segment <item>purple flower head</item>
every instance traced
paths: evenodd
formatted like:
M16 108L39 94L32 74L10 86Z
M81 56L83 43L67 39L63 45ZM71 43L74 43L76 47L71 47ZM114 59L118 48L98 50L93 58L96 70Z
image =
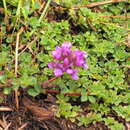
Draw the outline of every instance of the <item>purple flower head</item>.
M70 75L71 75L71 77L75 80L79 79L78 78L78 72L77 67L81 67L85 69L88 69L88 65L86 63L86 59L87 55L86 52L78 50L72 50L72 46L70 42L66 42L62 44L61 47L56 47L56 50L52 52L53 57L55 61L54 62L50 62L48 65L48 67L52 69L53 67L55 76L60 76L64 74L64 72L65 72Z
M64 42L64 45L63 43L61 47L65 49L70 49L72 46L70 42Z

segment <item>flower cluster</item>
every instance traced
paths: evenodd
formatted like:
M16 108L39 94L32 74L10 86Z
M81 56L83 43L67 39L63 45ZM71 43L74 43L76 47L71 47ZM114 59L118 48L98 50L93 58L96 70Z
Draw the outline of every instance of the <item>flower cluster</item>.
M86 63L86 56L87 58L86 52L78 50L72 50L72 46L71 43L67 42L66 42L64 43L63 43L61 47L56 47L56 50L52 52L52 54L55 60L55 62L50 62L48 65L49 68L54 68L54 72L55 76L59 76L63 75L64 72L66 72L66 73L71 75L74 80L77 80L78 78L77 72L78 73L77 67L83 67L84 69L88 69L88 67Z

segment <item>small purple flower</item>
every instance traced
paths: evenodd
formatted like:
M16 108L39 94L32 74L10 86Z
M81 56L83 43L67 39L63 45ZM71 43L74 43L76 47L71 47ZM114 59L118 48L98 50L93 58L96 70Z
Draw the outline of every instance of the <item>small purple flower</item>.
M71 75L74 73L73 69L67 69L66 72L67 73Z
M70 49L72 46L70 42L64 42L64 45L63 43L61 47L65 49L68 49L66 48Z
M77 72L76 74L75 72L72 76L72 77L74 80L78 80Z
M58 68L54 70L54 74L57 76L59 76L63 75L63 73L61 69Z
M56 47L56 50L52 52L53 57L55 60L54 62L50 62L48 65L48 67L52 69L53 68L54 68L54 72L55 76L59 76L63 75L64 71L65 72L68 74L70 74L73 79L76 80L78 79L78 70L75 68L79 67L83 67L84 69L88 69L88 65L86 63L86 59L87 55L86 52L78 50L72 50L72 46L70 42L66 42L62 44L61 47Z
M57 47L55 51L52 51L52 54L55 59L60 60L61 60L62 56L62 49L58 47Z

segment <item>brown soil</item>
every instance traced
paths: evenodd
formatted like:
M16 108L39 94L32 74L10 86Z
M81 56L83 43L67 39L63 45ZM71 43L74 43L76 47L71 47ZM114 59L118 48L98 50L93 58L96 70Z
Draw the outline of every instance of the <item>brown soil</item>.
M64 117L58 118L54 115L54 109L57 107L56 100L55 96L48 94L46 95L42 94L34 98L29 96L26 94L20 95L19 98L19 107L17 110L16 108L14 95L13 94L5 97L5 101L2 105L1 103L0 107L4 106L3 107L3 112L1 109L0 116L0 130L79 130L107 130L107 127L102 123L98 123L95 125L91 125L88 127L80 127L76 124L63 118ZM8 110L4 109L6 108L10 109ZM21 94L23 93L22 91Z

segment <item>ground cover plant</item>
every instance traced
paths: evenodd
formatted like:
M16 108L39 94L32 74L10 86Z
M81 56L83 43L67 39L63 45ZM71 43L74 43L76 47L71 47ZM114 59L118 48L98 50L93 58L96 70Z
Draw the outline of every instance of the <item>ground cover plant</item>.
M55 0L56 1L50 0L2 0L0 3L0 107L0 111L5 111L0 113L0 118L5 117L2 115L8 115L9 117L8 121L14 123L7 124L8 128L13 130L21 126L20 121L16 124L15 121L15 116L20 117L22 123L25 123L22 127L26 129L84 129L96 129L100 123L100 128L104 129L119 130L129 129L130 113L130 78L129 74L130 62L130 14L129 1L125 0L108 1L98 0L89 1L83 0L69 0L65 1ZM60 119L64 119L69 121L77 126L71 128L67 127L57 128L52 127L56 124L56 120L49 126L47 121L53 118ZM32 122L32 127L24 122L34 121L35 120L41 123L46 123L38 126ZM0 119L0 128L4 130L5 126L1 124L2 119ZM23 108L29 109L32 113L30 114L22 114L29 112ZM14 116L14 121L10 119ZM29 118L32 114L34 117Z

